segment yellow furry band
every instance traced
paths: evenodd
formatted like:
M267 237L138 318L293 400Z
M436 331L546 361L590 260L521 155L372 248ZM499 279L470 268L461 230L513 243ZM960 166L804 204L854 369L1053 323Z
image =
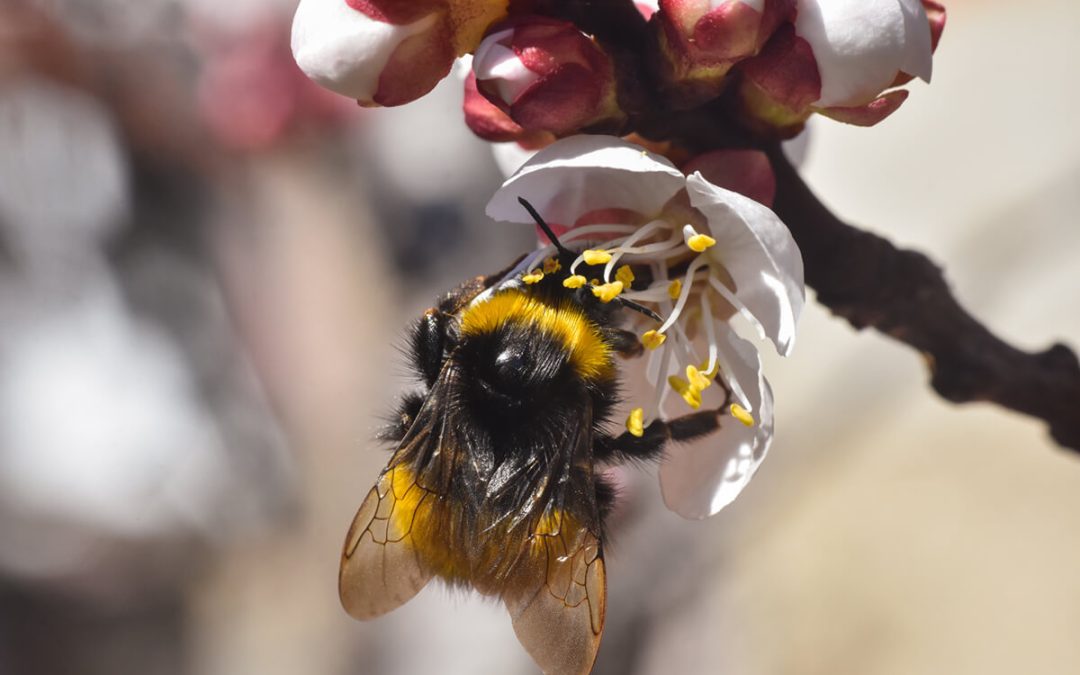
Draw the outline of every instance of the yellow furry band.
M466 337L491 333L508 323L518 323L525 326L532 326L541 331L560 340L568 351L570 364L581 377L593 380L610 378L614 373L610 347L603 339L596 326L573 301L567 300L553 305L519 289L508 289L494 295L488 299L467 307L461 314L461 334Z

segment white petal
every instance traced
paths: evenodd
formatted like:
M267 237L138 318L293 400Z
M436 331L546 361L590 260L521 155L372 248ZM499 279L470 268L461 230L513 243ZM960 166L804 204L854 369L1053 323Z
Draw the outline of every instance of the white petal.
M903 64L907 63L905 48L907 43L907 22L898 0L799 0L796 21L796 33L810 44L821 76L821 98L814 104L821 107L862 105L872 100L895 79Z
M735 295L754 317L782 355L788 355L793 348L796 324L805 300L805 294L801 253L787 228L772 211L763 205L739 194L716 186L706 180L698 173L693 173L686 182L691 204L707 217L711 235L718 243L707 250L706 255L726 269L736 284Z
M737 336L726 322L717 322L720 343L734 371L726 373L739 381L748 398L755 424L749 428L725 413L721 418L721 428L716 432L688 444L670 444L659 472L664 500L669 509L687 518L701 519L713 515L732 502L746 486L764 459L772 440L773 424L773 402L771 389L761 373L760 358L752 344Z
M899 0L901 10L904 16L906 40L903 58L899 70L930 83L932 73L932 43L928 16L920 0Z
M649 216L658 213L663 205L684 186L684 175L665 158L648 152L640 147L610 136L580 135L559 140L539 152L504 183L487 205L486 213L495 220L523 223L533 222L517 200L520 196L529 201L547 221L571 226L584 214L595 210L612 208L627 209Z
M394 25L375 20L348 5L344 0L301 0L293 19L291 41L294 59L307 76L322 86L338 93L367 102L371 101L378 89L380 75L398 45L408 38L428 30L438 18L434 12L408 25Z

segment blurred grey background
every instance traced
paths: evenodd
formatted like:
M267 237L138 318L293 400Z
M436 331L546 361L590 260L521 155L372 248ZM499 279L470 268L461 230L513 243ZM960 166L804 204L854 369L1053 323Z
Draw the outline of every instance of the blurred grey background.
M426 99L397 110L363 110L306 82L287 51L291 1L215 3L209 0L9 0L0 7L0 674L297 675L533 672L500 606L433 586L399 611L366 625L349 619L337 604L336 573L343 532L388 454L369 440L395 395L411 385L397 350L405 323L460 279L496 269L532 244L532 231L491 224L482 207L501 179L487 145L471 137L460 120L460 84L451 77ZM1039 423L987 406L952 407L932 395L918 355L874 334L859 335L811 302L792 358L766 357L776 395L777 435L770 458L739 502L707 522L685 522L662 508L653 468L627 471L630 494L609 550L609 617L597 673L882 674L1074 673L1080 668L1080 459L1051 445ZM952 0L931 86L913 84L911 97L894 117L870 131L821 120L812 125L805 176L836 213L937 259L964 304L1002 336L1027 349L1080 341L1080 128L1077 124L1080 6L1064 0Z

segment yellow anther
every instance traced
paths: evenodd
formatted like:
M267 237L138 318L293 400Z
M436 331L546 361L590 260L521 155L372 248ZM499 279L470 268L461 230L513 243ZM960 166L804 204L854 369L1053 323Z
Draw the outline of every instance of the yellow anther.
M619 281L623 283L625 289L629 289L635 279L635 275L629 265L622 265L617 269L615 277Z
M598 286L601 284L601 280L597 278L593 278L589 280L589 284L592 286Z
M610 252L604 250L590 249L583 252L583 258L586 264L591 265L599 265L608 263L611 259L612 256Z
M700 392L711 385L712 381L707 377L696 367L692 365L688 365L686 368L687 379L691 387Z
M673 300L677 300L681 293L682 287L682 281L679 279L674 279L670 284L668 288L668 293L669 297Z
M628 417L626 423L626 428L631 435L638 437L642 437L644 432L644 413L642 407L632 409Z
M544 272L538 268L531 271L531 272L522 276L522 281L526 284L534 284L540 281L544 278Z
M732 416L747 427L752 427L755 423L754 417L744 408L738 404L731 404L730 408L730 412Z
M559 262L558 258L553 256L546 259L543 264L543 272L546 274L554 274L562 269L561 263Z
M573 275L563 280L563 286L570 289L575 289L580 288L586 284L586 278L581 275Z
M655 330L649 330L641 336L641 342L647 349L654 350L660 347L666 340L666 335Z
M693 387L689 382L678 376L672 375L667 379L670 385L687 403L692 408L696 409L700 407L701 401L700 390Z
M687 239L686 242L689 248L694 251L700 253L713 246L716 244L716 240L708 235L700 234L695 234Z
M595 285L592 290L593 294L603 302L608 303L621 293L623 289L623 283L619 281L615 281L610 283Z

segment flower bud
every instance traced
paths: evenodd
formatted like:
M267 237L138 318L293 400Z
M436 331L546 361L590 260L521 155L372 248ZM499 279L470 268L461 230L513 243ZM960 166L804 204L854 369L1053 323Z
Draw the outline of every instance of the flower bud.
M508 115L482 95L477 88L475 73L469 72L465 82L463 108L466 124L474 134L485 140L497 143L513 141L527 148L536 148L541 147L555 140L554 136L544 131L526 131L511 119Z
M876 124L897 109L907 96L907 91L881 92L916 77L929 81L932 68L932 53L944 25L944 8L930 0L922 3L918 0L799 0L797 16L793 28L785 27L777 31L760 55L740 65L742 76L738 95L742 116L752 126L768 128L784 136L796 133L810 114L816 111L844 122L865 126Z
M662 76L680 104L693 105L717 96L722 89L724 77L735 64L744 59L757 54L779 25L794 16L795 0L659 0L660 11L654 20L658 27L658 41L663 59Z
M771 207L776 193L776 180L769 158L761 151L749 149L723 149L711 151L697 156L679 168L684 174L689 175L698 172L708 181L714 185L739 193L761 204Z
M328 89L355 98L363 105L399 105L416 99L430 91L449 71L455 57L475 48L487 27L505 14L507 0L301 0L293 20L292 49L297 63L310 78Z
M615 126L625 118L617 103L613 63L605 52L571 23L538 17L530 17L488 36L477 49L473 64L478 91L526 131L546 131L560 136L605 123Z

